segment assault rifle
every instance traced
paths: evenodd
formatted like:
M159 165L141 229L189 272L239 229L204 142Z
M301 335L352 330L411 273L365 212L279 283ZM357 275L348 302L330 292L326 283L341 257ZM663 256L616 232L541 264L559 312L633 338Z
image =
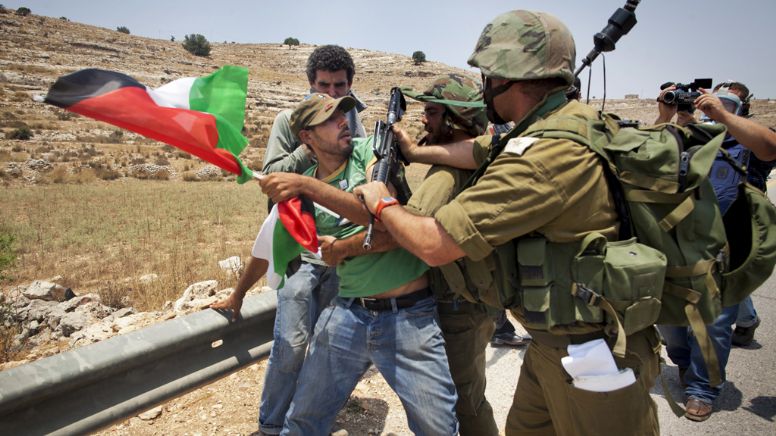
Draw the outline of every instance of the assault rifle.
M398 175L402 164L400 160L408 164L402 155L391 128L395 122L400 121L406 109L406 101L399 87L393 87L391 91L386 123L379 119L376 123L374 133L374 153L378 160L373 170L372 181L380 181L387 185L390 181L397 191L397 198L401 204L406 204L412 194L404 176ZM368 251L372 248L372 239L374 220L373 215L370 220L366 235L363 244L363 248Z

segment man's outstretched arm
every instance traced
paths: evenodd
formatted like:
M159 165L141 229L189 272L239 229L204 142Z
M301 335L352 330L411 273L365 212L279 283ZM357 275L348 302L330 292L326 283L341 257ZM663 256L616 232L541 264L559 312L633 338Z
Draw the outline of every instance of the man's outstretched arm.
M261 177L259 182L264 193L276 203L298 196L303 196L360 225L365 225L369 223L370 213L353 193L343 191L326 183L311 177L290 173L274 173Z
M758 159L765 161L771 161L776 159L776 132L751 120L729 112L725 109L717 95L711 94L704 90L700 91L704 94L696 99L695 103L696 107L702 111L711 119L726 126L730 135L734 138L741 144L752 151Z
M232 321L236 321L239 316L243 300L247 292L259 279L265 275L268 269L268 261L251 256L245 270L241 276L234 291L224 300L213 303L209 307L213 309L224 309L232 311Z

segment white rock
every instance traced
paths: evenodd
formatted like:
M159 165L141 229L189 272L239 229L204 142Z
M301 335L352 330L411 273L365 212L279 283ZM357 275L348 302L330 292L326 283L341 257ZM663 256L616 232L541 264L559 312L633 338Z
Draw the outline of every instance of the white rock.
M48 281L36 280L29 285L23 292L24 296L30 299L37 299L49 301L58 301L60 302L65 301L65 297L68 289L62 286Z
M89 312L80 312L79 311L66 313L60 320L58 330L60 330L63 336L68 337L75 332L84 329L85 327L99 320Z
M199 282L191 285L185 290L181 298L176 301L173 306L174 311L179 312L186 309L187 303L191 302L192 300L206 298L214 295L218 285L217 280L209 280L207 281Z
M64 309L65 312L71 312L75 310L81 306L85 305L89 303L101 303L101 298L98 294L94 293L89 293L72 298L59 304L60 307Z
M243 269L243 265L240 256L233 256L226 259L222 260L218 262L219 267L230 275L233 276L238 276Z
M142 413L138 415L139 418L146 421L155 419L162 415L162 408L163 407L159 406L152 409Z
M17 313L22 319L44 321L52 310L57 306L57 303L53 301L39 300L31 300L28 305L19 309Z
M146 274L140 277L139 278L138 280L141 284L146 285L150 284L154 282L158 281L159 278L157 274L153 273L149 274Z

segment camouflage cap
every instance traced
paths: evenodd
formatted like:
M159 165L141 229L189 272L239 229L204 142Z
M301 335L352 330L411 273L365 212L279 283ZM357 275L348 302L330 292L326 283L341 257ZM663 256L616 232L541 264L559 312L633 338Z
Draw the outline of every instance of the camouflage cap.
M350 110L356 105L356 101L352 97L346 96L335 99L326 94L318 93L313 93L306 97L293 111L290 118L290 124L292 132L298 137L301 130L321 124L328 120L337 109L346 112Z
M451 115L453 127L465 131L474 136L479 136L485 131L488 121L480 85L471 79L457 74L451 74L436 79L427 90L421 93L408 88L402 88L402 92L409 97L422 102L429 102L443 105Z
M467 61L471 66L478 67L485 76L516 80L525 80L549 78L563 78L569 86L574 80L575 45L572 35L565 25L553 16L545 13L520 10L516 10L499 15L484 28L473 53Z

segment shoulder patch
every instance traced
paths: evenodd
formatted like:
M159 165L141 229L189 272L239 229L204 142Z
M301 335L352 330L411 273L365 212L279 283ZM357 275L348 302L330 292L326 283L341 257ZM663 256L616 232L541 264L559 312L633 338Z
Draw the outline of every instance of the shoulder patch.
M541 138L529 137L517 137L509 140L504 148L504 152L510 153L515 155L522 156L527 149L532 146L532 145Z

